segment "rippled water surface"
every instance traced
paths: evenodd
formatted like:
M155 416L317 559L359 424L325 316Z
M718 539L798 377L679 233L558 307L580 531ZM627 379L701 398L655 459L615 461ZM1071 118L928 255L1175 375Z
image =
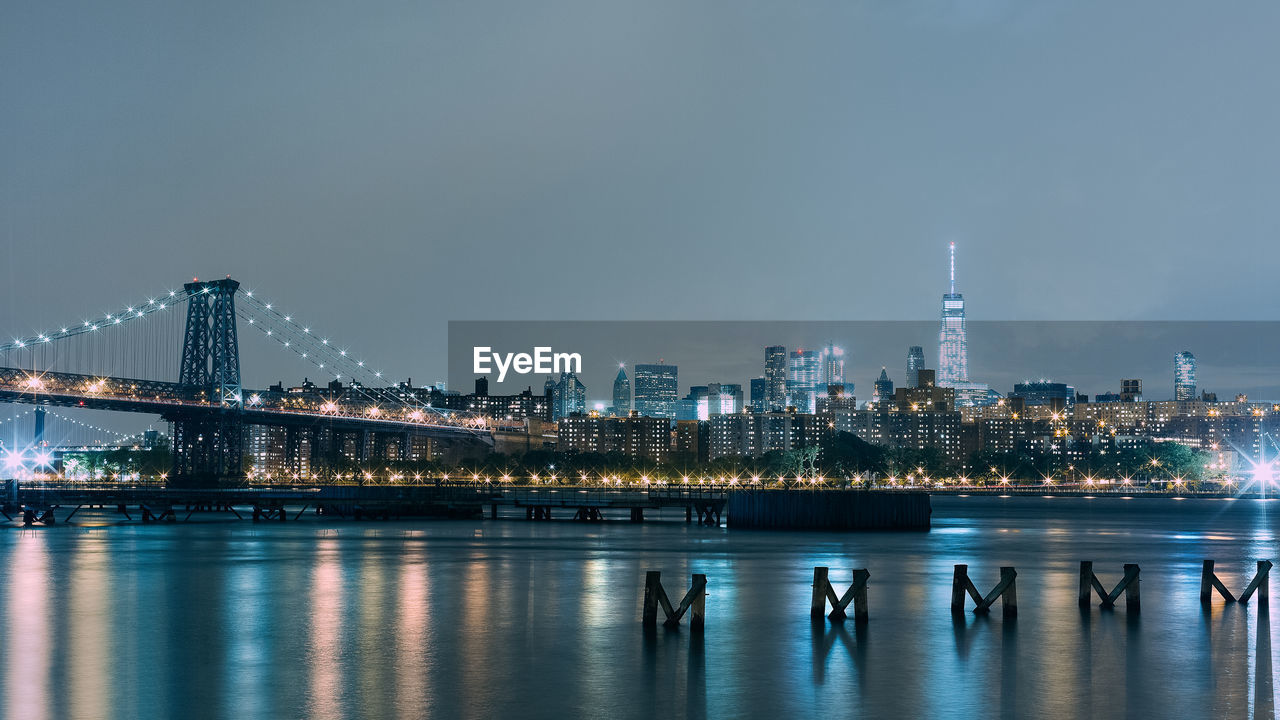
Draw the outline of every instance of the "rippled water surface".
M0 530L0 649L0 712L10 717L377 717L411 718L704 717L767 718L1050 716L1061 717L1274 717L1275 684L1271 640L1277 624L1257 602L1202 610L1198 600L1202 558L1214 558L1221 578L1238 594L1260 558L1276 559L1280 502L1220 500L936 497L932 532L848 534L764 532L688 526L674 512L657 522L584 524L522 520L365 523L310 520L264 524L214 519L158 526L112 525L115 516L76 516L84 525ZM692 572L708 575L707 627L701 638L684 629L644 634L640 622L644 571L660 569L669 595L682 596ZM828 565L840 593L855 567L870 568L870 623L863 627L809 621L813 566ZM955 563L966 563L983 593L998 581L1000 565L1016 566L1019 618L1005 622L998 613L955 621L948 610ZM1079 561L1088 559L1108 587L1120 579L1124 562L1141 564L1142 615L1076 607Z

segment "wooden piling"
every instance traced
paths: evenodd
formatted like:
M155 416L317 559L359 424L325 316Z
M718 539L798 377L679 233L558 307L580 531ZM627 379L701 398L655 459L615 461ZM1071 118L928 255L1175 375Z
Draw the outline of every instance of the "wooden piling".
M1272 564L1270 560L1258 560L1257 565L1257 572L1239 599L1239 603L1247 603L1256 591L1260 606L1265 607L1268 603L1268 594L1269 574Z
M965 596L968 582L967 569L967 565L957 563L954 567L953 578L953 583L950 608L953 614L964 614Z
M1207 606L1211 604L1213 590L1217 590L1227 603L1235 602L1236 598L1232 594L1217 576L1214 570L1215 560L1205 559L1202 565L1200 600L1201 604Z
M642 616L642 623L645 628L656 628L658 594L661 590L660 577L660 571L647 571L645 585Z
M692 586L682 599L678 607L673 608L660 580L660 571L647 571L642 612L642 625L647 629L656 628L657 608L661 607L665 616L664 625L669 628L676 628L685 613L691 611L690 629L696 632L702 632L705 624L705 596L706 578L705 574L692 574Z
M846 608L853 603L855 623L864 623L868 621L867 590L869 571L865 568L853 570L853 583L843 595L838 597L829 579L829 567L815 567L811 608L811 617L818 621L824 616L827 600L832 604L832 610L828 616L834 622L842 621L847 617Z
M1088 607L1090 602L1090 591L1096 591L1101 599L1100 605L1104 608L1112 608L1121 593L1125 594L1127 611L1136 613L1140 611L1140 567L1136 564L1124 564L1124 576L1114 589L1108 593L1093 571L1091 561L1081 561L1080 574L1080 589L1079 602L1082 607Z
M816 620L821 619L825 616L825 609L827 597L826 592L829 583L828 579L829 567L815 566L814 571L812 590L811 617Z

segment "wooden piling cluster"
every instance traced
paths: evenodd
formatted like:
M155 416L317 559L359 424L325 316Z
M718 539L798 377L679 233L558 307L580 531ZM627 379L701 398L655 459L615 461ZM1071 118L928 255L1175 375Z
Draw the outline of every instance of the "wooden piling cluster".
M930 526L931 507L928 493L903 491L834 490L815 491L799 489L787 490L772 489L764 490L744 489L730 493L725 507L729 527L768 529L828 529L832 530L875 529L927 530Z
M830 581L830 569L826 566L814 566L810 617L820 622L825 614L833 623L847 619L847 608L853 604L855 623L867 623L869 616L867 592L870 574L867 568L853 569L853 584L839 597ZM661 583L659 571L647 571L645 579L642 622L645 628L656 628L658 607L662 608L665 616L664 625L671 628L677 627L686 611L692 608L691 629L702 631L705 620L706 575L692 575L692 586L677 607L673 608ZM955 564L950 605L953 615L963 616L969 597L974 602L974 614L987 614L997 599L1001 600L1003 618L1013 620L1017 618L1016 569L1010 566L1000 567L1000 581L983 597L969 576L967 564ZM1140 613L1140 567L1136 564L1124 564L1124 576L1111 591L1107 591L1093 571L1093 561L1081 561L1078 605L1087 610L1096 591L1102 608L1113 608L1121 593L1125 595L1127 612ZM1228 602L1247 603L1256 592L1261 606L1267 606L1270 560L1257 560L1257 571L1239 598L1235 598L1214 572L1214 561L1205 559L1202 568L1201 603L1209 605L1215 589ZM832 608L830 614L825 613L829 602Z
M829 600L833 608L828 616L833 621L842 621L847 617L846 608L852 603L854 607L854 615L855 623L866 623L868 619L867 587L870 574L866 568L853 570L853 583L842 596L837 597L834 589L829 580L829 567L814 567L814 573L811 617L819 621L825 613L826 604Z
M950 607L953 614L963 614L966 605L965 600L966 594L973 599L975 606L973 612L977 614L988 614L991 606L997 598L1002 600L1002 617L1007 618L1017 617L1016 578L1017 573L1013 567L1000 567L1001 577L999 582L985 597L981 595L968 575L968 565L956 564L954 568L951 603Z
M685 613L691 609L690 628L697 633L704 629L705 618L706 574L692 574L692 586L682 599L678 607L673 608L660 580L660 571L648 571L646 575L643 605L642 625L647 629L656 628L658 607L661 607L665 615L664 626L671 628L677 627Z
M1254 576L1240 596L1237 599L1217 576L1214 570L1214 561L1206 558L1203 562L1200 596L1200 600L1203 605L1210 605L1212 600L1212 592L1216 589L1227 602L1238 602L1246 605L1256 591L1260 602L1263 606L1268 603L1268 588L1269 574L1272 564L1269 560L1257 560L1257 568Z
M1081 561L1078 603L1081 608L1089 608L1092 594L1095 590L1100 599L1100 607L1110 609L1123 591L1126 601L1126 611L1133 613L1140 612L1140 567L1136 564L1124 564L1124 577L1109 593L1094 574L1092 561Z

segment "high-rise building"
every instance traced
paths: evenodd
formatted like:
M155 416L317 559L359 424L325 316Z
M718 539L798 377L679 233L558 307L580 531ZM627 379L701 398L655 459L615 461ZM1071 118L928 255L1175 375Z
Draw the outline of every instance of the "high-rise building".
M758 413L763 412L767 410L767 380L764 376L750 379L750 406L751 412Z
M631 388L630 381L626 374L624 365L620 363L618 372L613 385L613 415L623 417L629 416L631 408Z
M1122 402L1137 402L1142 400L1142 386L1141 379L1121 379L1121 392L1120 394Z
M1196 400L1196 361L1194 355L1188 351L1183 351L1176 354L1174 360L1174 380L1175 400L1182 401Z
M823 387L830 385L845 385L845 352L843 348L829 342L820 352L820 370L819 385Z
M882 371L879 377L874 384L874 390L871 402L876 403L889 402L893 400L894 396L894 388L892 380L888 377L886 368L882 366Z
M741 413L743 409L743 396L741 384L709 383L707 387L707 417L701 417L697 419L704 420L716 415Z
M783 346L776 345L765 347L765 379L767 391L765 411L783 411L787 403L787 386L788 382L787 363L787 349Z
M818 351L800 348L789 354L789 374L787 380L787 405L796 407L799 412L815 413L816 397L818 393L821 370L820 355Z
M967 382L967 341L965 321L965 306L962 294L955 292L955 245L953 241L950 245L950 291L943 295L942 301L938 381L943 384Z
M925 368L923 347L919 346L911 346L908 350L906 368L905 386L911 388L919 386L918 371Z
M642 364L634 366L634 408L641 416L675 418L678 399L678 368L674 365L667 365L661 361L656 364Z
M576 414L584 414L586 410L586 387L573 372L560 373L558 382L549 377L544 387L550 391L552 403L552 419L557 420Z

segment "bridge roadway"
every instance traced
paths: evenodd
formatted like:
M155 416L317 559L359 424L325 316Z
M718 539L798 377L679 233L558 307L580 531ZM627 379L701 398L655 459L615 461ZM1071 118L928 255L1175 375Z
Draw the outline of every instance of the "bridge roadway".
M292 407L274 403L273 392L243 391L246 397L268 398L262 405L245 404L243 408L232 409L191 397L190 389L177 383L129 378L99 377L70 373L34 373L18 368L0 367L0 402L83 408L159 415L170 421L182 416L201 415L216 416L234 412L247 424L308 427L319 424L339 430L423 434L441 437L490 439L488 433L473 427L445 422L435 413L418 412L418 417L386 411L378 417L368 415L374 403L357 408L347 404L332 404L331 411L299 404Z
M384 485L370 486L336 485L313 487L254 487L223 489L186 489L82 483L23 483L4 481L3 514L12 521L21 518L24 524L66 522L84 508L112 509L131 521L135 512L141 522L188 519L193 513L219 511L260 519L285 520L292 512L294 520L310 509L320 514L359 519L438 516L453 517L479 517L488 509L491 517L496 519L499 507L525 508L527 520L551 520L555 508L561 517L589 521L603 520L606 510L630 510L631 521L642 522L644 509L685 508L686 520L718 525L727 499L725 489L669 488L636 489L603 487L478 485L474 483L443 483L424 485Z

